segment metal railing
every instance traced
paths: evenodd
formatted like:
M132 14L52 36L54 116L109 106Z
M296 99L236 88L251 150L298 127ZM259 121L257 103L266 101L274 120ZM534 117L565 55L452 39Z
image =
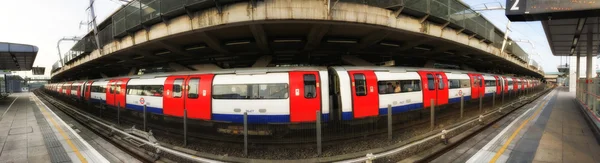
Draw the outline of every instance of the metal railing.
M356 3L379 7L394 10L402 9L403 14L411 15L417 17L423 17L427 16L429 20L441 23L450 22L449 27L457 29L487 42L498 48L502 48L503 36L503 30L498 29L481 15L458 0L338 0L331 0L332 6L337 2ZM98 33L101 46L107 45L115 38L119 38L136 31L171 18L185 14L205 9L216 7L220 10L221 6L246 0L216 0L212 1L196 0L135 0L120 9L103 23L109 25L103 25ZM88 54L95 49L95 40L92 31L80 41L65 55L64 59L65 63L70 63L72 60ZM507 44L505 51L510 54L521 60L522 63L526 63L529 55L520 47L514 43L512 44Z

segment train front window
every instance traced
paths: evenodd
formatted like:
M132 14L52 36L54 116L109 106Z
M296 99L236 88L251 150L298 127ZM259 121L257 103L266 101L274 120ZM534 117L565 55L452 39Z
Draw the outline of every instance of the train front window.
M364 75L365 74L354 74L355 84L355 88L356 96L365 96L367 95L366 86L367 88L366 79Z
M180 79L175 79L175 82L174 80L172 91L173 89L173 98L180 98L182 95L182 91L183 79L179 78Z
M304 86L304 97L308 99L314 98L318 97L317 96L316 78L314 74L305 74L304 76L303 74Z
M199 78L191 78L188 82L188 93L187 97L191 99L197 99L199 95L198 94L198 90L200 82Z

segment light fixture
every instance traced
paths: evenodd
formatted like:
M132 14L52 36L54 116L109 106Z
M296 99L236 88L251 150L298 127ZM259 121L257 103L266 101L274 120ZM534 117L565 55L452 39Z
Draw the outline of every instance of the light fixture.
M442 53L454 55L455 53L449 51L446 51Z
M155 54L157 55L162 55L172 53L169 51L165 51L161 52Z
M581 31L582 30L586 20L586 18L580 18L578 21L577 27L577 31Z
M237 45L248 44L251 42L249 41L236 41L232 42L229 42L224 45L230 46L228 45Z
M202 45L200 46L195 46L184 49L187 51L201 49L206 48L206 46Z
M577 45L578 41L578 37L575 37L573 40L573 46Z
M300 42L303 40L297 39L275 39L277 40L273 40L273 42L278 43L285 43L296 42Z
M335 39L331 39L326 41L329 43L340 43L353 44L358 42L355 40L349 40Z
M392 43L381 42L380 45L384 46L399 47L400 45Z
M426 51L430 51L431 49L423 47L416 46L418 47L414 47L414 49L422 50Z
M146 57L144 56L137 56L139 57L137 57L132 58L136 60L139 59Z
M571 54L573 54L575 49L574 48L573 46L570 51Z

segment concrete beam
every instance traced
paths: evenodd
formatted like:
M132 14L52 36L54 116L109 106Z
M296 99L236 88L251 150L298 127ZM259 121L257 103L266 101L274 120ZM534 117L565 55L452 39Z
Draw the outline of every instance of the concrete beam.
M256 62L251 66L254 67L267 67L268 65L272 60L272 56L268 55L264 55L262 56L256 60Z
M342 55L341 58L343 62L354 66L376 66L376 65L367 61L362 59L355 56L346 55Z
M132 67L129 72L128 75L129 76L137 75L138 69L139 68L133 67Z
M195 71L200 71L200 70L204 71L217 70L223 69L222 68L214 64L199 64L195 65L192 65L187 67L197 70Z
M427 61L423 67L426 68L435 68L435 61L433 60L427 60Z
M316 24L314 25L313 25L308 35L307 36L307 41L304 50L307 51L311 51L317 48L320 44L323 38L329 30L330 29L330 25L326 24Z
M270 53L270 51L268 43L268 38L261 24L253 24L249 26L252 33L255 39L256 43L263 53Z
M195 55L191 53L186 51L181 47L180 47L177 45L170 43L169 43L165 41L157 41L157 43L161 45L166 49L176 54L182 55L190 57L192 57Z
M390 34L390 31L388 30L378 30L368 35L360 40L359 45L352 49L354 51L364 49L381 41Z
M407 42L402 45L399 47L395 49L392 50L394 51L403 51L408 50L414 47L428 42L432 40L428 38L424 38L426 39L423 39Z
M207 46L223 54L230 54L230 52L224 48L218 39L211 35L206 33L207 32L201 32L196 34Z
M446 51L454 49L456 47L450 46L441 46L443 47L438 47L430 51L428 51L421 54L424 55L429 55L439 53L446 52Z
M177 72L180 71L193 71L195 70L191 68L180 64L179 63L171 62L168 65L169 67Z

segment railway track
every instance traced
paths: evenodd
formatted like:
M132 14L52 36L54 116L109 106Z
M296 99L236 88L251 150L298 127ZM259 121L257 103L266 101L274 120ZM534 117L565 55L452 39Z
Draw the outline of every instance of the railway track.
M325 133L326 137L323 138L324 145L333 145L345 141L367 137L372 137L383 136L387 134L387 128L383 127L379 127L373 130L370 130L369 126L363 126L357 130L360 132L342 132L334 136L335 132ZM311 138L301 137L306 135L313 136L317 133L310 132L309 134L305 133L298 134L297 138L286 138L274 139L271 137L254 137L249 139L249 142L255 145L272 146L291 146L307 144L308 145L313 145L317 142L315 138ZM237 144L243 144L244 140L238 136L224 136L218 133L207 130L187 132L188 138L189 140L210 143L219 142ZM170 134L168 136L178 136L183 135L183 124L179 124L171 122L167 123L158 121L154 121L153 123L147 123L148 128L152 130L155 134L162 133ZM124 129L130 128L124 126L130 126L134 125L138 127L143 125L143 120L138 118L133 118L125 116L120 118L121 125L116 124L117 116L116 111L104 111L100 116L106 120L114 120L113 125L120 126ZM393 132L397 132L425 126L429 124L429 115L416 121L407 119L408 123L398 122L394 123ZM436 116L436 121L445 121L459 116L460 112L446 112L446 113ZM479 108L474 102L471 106L466 104L465 112L474 112ZM360 127L362 126L346 126L345 130L351 127ZM78 108L86 107L84 106L78 105ZM69 103L72 105L77 105L73 103ZM490 105L492 104L486 103L485 105ZM336 127L340 127L339 123ZM293 133L289 135L294 135ZM94 114L89 112L87 113Z
M145 162L157 162L155 161L165 162L221 162L220 160L205 158L178 151L171 146L157 143L140 137L137 135L129 133L115 126L111 123L93 116L83 113L77 109L62 102L48 97L48 95L41 91L36 91L35 93L42 101L42 103L48 103L53 107L62 111L83 125L89 128L97 134L123 150L128 152L128 154Z
M286 148L291 147L305 146L314 147L315 143L314 134L311 133L312 138L299 138L275 139L268 137L250 139L250 143L252 144L252 148L261 149L276 147ZM337 136L328 136L323 141L323 145L335 147L336 145L369 139L378 138L383 138L387 133L386 127L368 132L358 132ZM231 148L240 147L244 141L238 137L226 137L219 135L204 134L200 132L188 132L188 142L204 144L215 144L227 146L231 145ZM121 125L116 124L116 111L103 111L101 121L117 129L122 130L129 128L134 125L139 127L143 123L140 119L134 118L127 118L121 117ZM182 137L182 130L183 126L178 124L172 124L168 127L154 123L149 123L148 126L155 134L164 137ZM423 128L428 128L429 118L423 119L402 125L395 125L393 130L395 135L399 132L406 131L413 131L410 129ZM44 92L35 92L42 97L46 98L59 108L62 107L82 111L81 107L74 107L61 100L56 100L52 97ZM455 119L461 113L449 111L444 114L438 116L436 121L443 121ZM478 102L469 105L465 104L465 115L471 114L478 115ZM170 144L165 144L165 146L183 146L180 144L171 142ZM88 112L87 116L97 118L93 113ZM429 132L425 132L427 136L435 133ZM473 119L466 116L463 120ZM208 157L211 158L219 158L218 155L212 155L218 157ZM233 157L240 155L232 154ZM506 103L510 103L509 99ZM178 148L180 151L182 148Z

